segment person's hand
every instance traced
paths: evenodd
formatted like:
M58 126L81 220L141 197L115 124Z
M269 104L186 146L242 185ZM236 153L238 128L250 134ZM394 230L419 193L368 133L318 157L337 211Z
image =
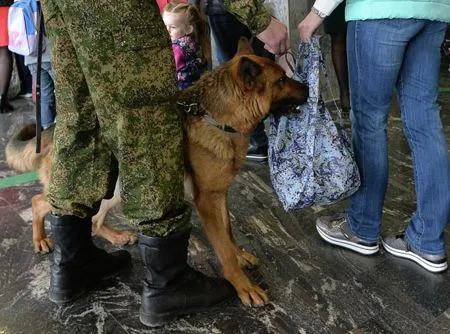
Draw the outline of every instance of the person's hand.
M323 18L319 17L316 13L311 12L299 23L297 28L300 36L301 41L308 43L311 43L311 38L312 36L323 22Z
M286 26L278 20L272 17L271 23L269 25L265 30L256 36L260 40L265 44L264 48L275 55L280 55L285 54L290 47L288 37L288 31Z

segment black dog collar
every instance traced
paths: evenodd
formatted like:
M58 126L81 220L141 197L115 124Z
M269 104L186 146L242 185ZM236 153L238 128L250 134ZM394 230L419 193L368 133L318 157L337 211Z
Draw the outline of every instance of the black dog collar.
M237 131L233 128L227 125L222 125L218 123L213 119L211 115L206 112L203 108L200 103L194 102L190 103L178 102L176 103L181 106L186 114L189 115L199 118L204 118L208 124L228 133L237 133Z

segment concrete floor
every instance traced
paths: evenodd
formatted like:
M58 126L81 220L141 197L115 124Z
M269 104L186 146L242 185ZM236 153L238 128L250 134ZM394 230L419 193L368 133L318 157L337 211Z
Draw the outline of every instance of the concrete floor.
M383 251L374 256L366 257L325 244L316 233L314 223L317 216L340 211L346 207L345 201L326 207L315 207L290 213L283 211L271 187L267 164L247 164L240 173L230 191L230 211L236 239L247 250L259 257L261 265L247 272L255 281L268 290L272 302L264 308L247 308L235 298L220 308L206 313L184 317L158 330L150 330L139 323L138 314L143 269L136 246L124 246L133 255L133 270L128 276L117 278L112 285L93 292L66 307L56 306L47 299L51 255L34 255L31 241L31 197L42 190L37 182L0 189L0 333L208 333L356 333L450 333L450 271L440 275L430 274L411 262L394 258ZM383 231L398 231L404 227L415 207L411 160L408 147L402 133L398 109L394 104L389 123L390 149L390 178L383 219ZM13 113L0 115L0 179L18 174L6 166L4 159L4 146L9 138L20 126L33 118L31 100L13 100L16 109ZM207 243L194 213L193 222L195 226L190 246L190 260L192 264L209 275L220 275L216 257ZM447 137L450 141L450 93L442 93L439 98ZM119 207L109 218L110 224L119 225L124 221ZM441 86L450 87L450 80L447 68L443 68ZM95 241L109 250L115 248L100 240ZM450 245L450 236L447 230L447 241Z

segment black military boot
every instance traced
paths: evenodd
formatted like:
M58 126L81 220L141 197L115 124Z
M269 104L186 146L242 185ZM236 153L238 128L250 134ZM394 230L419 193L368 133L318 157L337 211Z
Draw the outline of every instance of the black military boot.
M50 300L57 304L63 304L74 300L83 294L94 284L98 283L102 280L113 277L118 274L120 270L131 266L131 256L127 251L122 250L110 253L96 247L92 242L91 229L92 223L90 218L83 219L75 216L53 216L51 220L51 228L54 242L53 263L51 270L51 275L49 295Z
M202 311L223 301L235 293L233 288L226 280L209 277L193 269L187 265L187 248L190 233L190 229L185 231L178 232L165 238L151 237L140 235L138 240L140 250L146 269L146 275L143 281L143 288L140 312L140 320L145 326L156 327L163 325L174 317Z

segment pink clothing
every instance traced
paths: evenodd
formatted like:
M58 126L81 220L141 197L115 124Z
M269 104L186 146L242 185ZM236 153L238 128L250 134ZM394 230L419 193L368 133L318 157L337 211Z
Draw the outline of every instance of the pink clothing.
M201 48L191 35L187 35L172 41L172 45L177 73L178 83L178 88L181 90L186 88L192 85L192 83L199 79L202 74L206 71L207 66L206 61L203 57Z
M173 43L172 46L173 50L176 69L178 71L186 66L185 56L182 49L180 45Z
M0 47L8 46L9 37L8 36L8 13L9 7L0 7Z
M171 0L156 0L159 7L161 13L163 12L164 8L170 1ZM186 0L180 0L181 2L185 3L189 2Z

